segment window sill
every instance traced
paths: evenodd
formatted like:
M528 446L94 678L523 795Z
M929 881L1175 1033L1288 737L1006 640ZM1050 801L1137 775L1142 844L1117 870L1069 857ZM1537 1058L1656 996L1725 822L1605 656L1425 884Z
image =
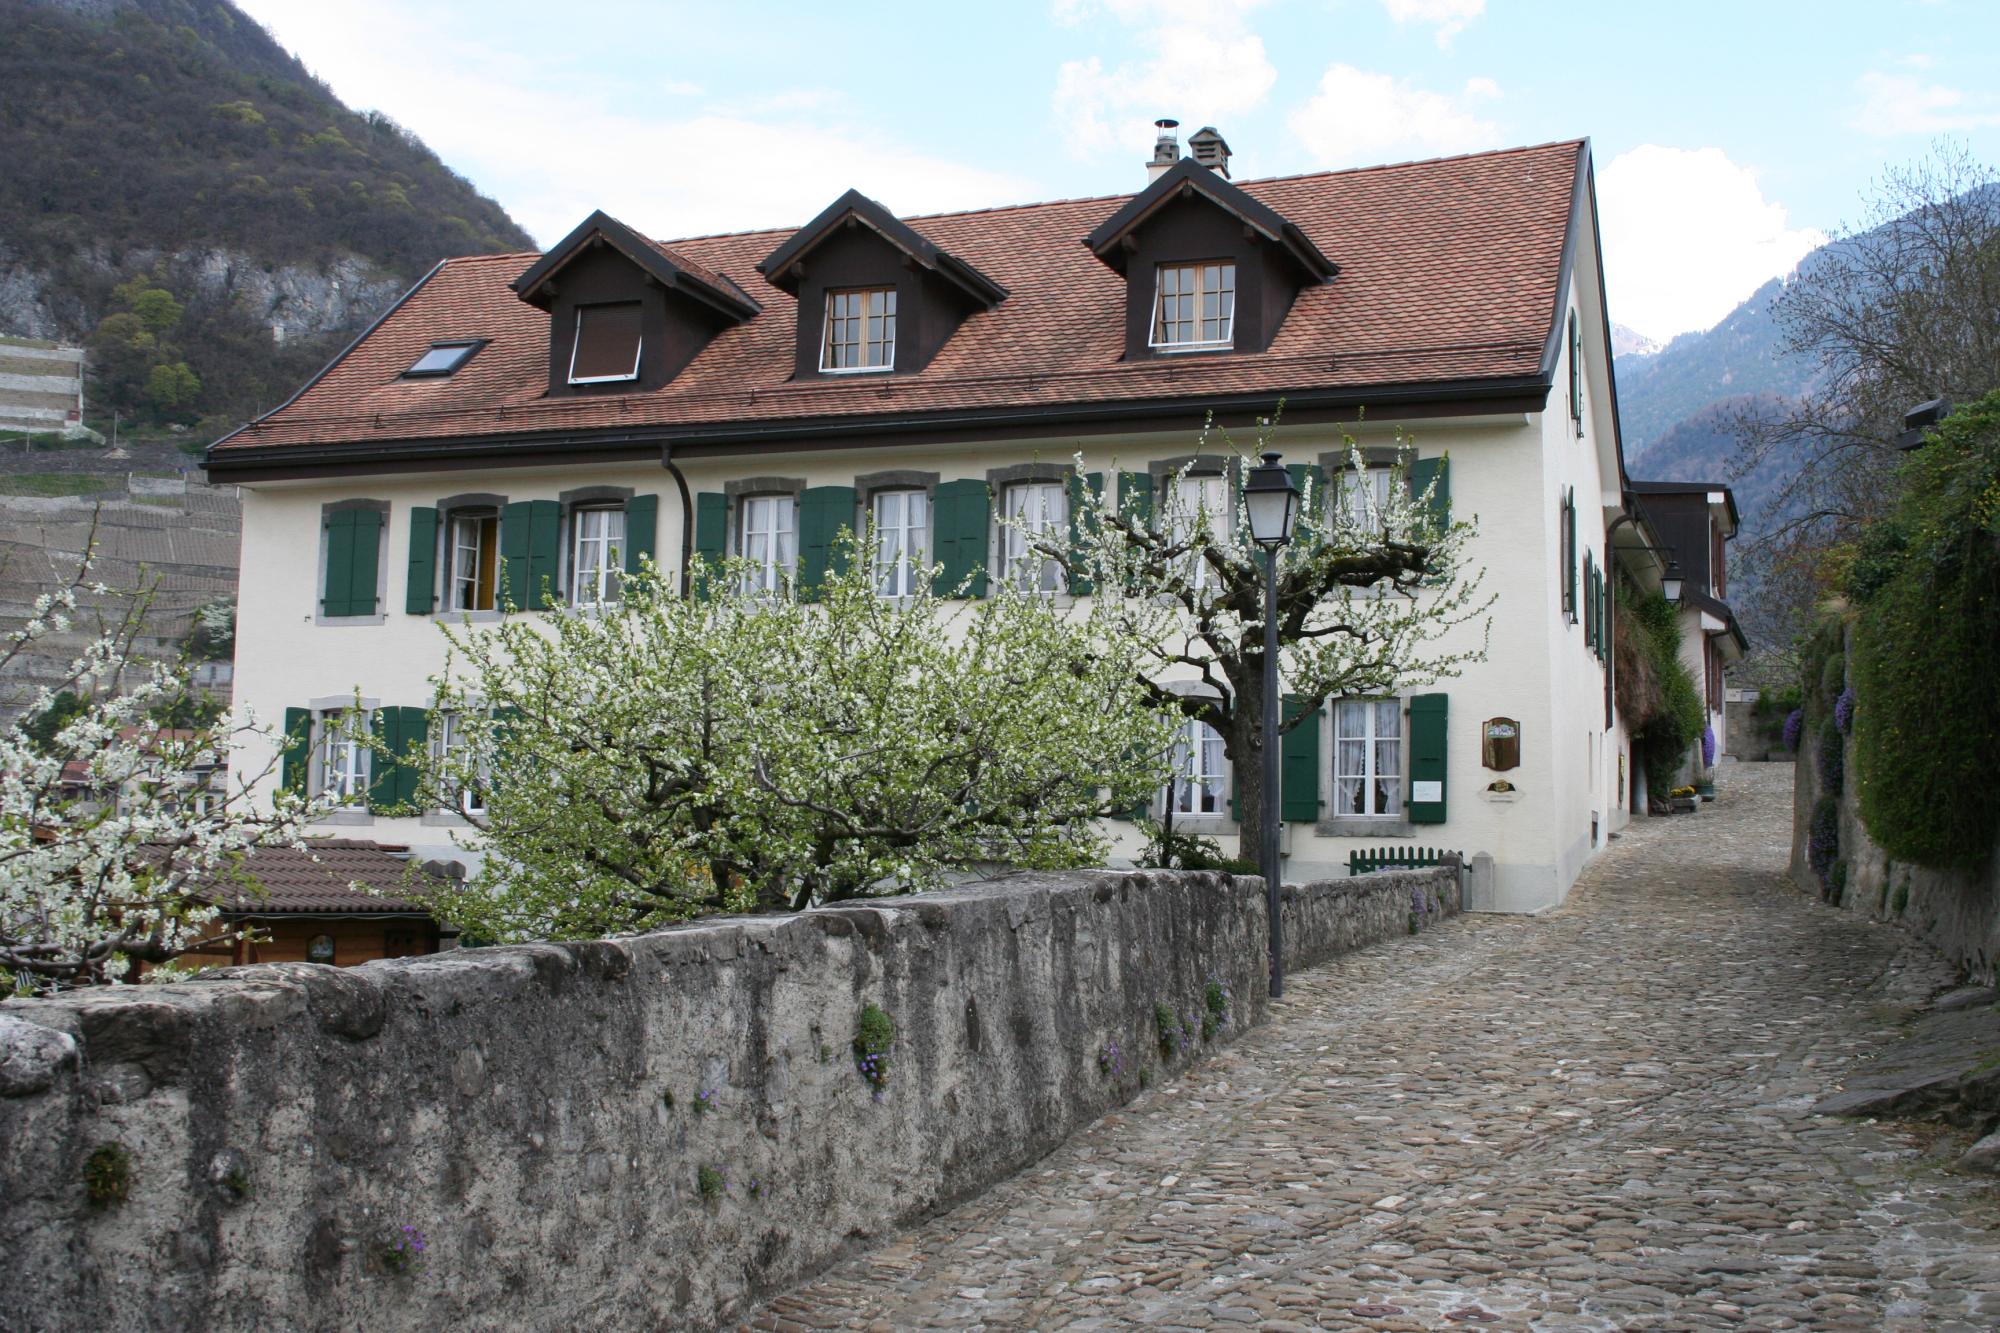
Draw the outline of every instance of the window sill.
M1238 836L1241 831L1237 821L1226 816L1204 814L1186 815L1176 814L1172 826L1174 834L1211 837L1218 836Z
M486 610L452 610L435 612L428 618L440 623L460 623L475 624L496 623L504 619L504 613L497 609Z
M820 367L818 373L824 376L835 376L840 377L858 375L885 374L895 371L894 364L884 366L852 367Z
M1417 828L1405 818L1396 816L1346 816L1320 819L1314 827L1314 836L1331 838L1348 837L1358 838L1417 837Z
M1172 355L1180 355L1192 353L1206 353L1227 352L1235 350L1232 341L1191 344L1149 344L1149 350L1157 354Z
M441 810L433 810L422 815L420 820L421 826L440 828L473 828L472 823L463 815Z
M385 612L367 616L331 616L315 613L314 618L315 625L327 627L341 627L374 626L385 624L387 617Z
M329 812L314 821L316 825L335 826L372 826L375 821L374 813L364 809L338 809Z

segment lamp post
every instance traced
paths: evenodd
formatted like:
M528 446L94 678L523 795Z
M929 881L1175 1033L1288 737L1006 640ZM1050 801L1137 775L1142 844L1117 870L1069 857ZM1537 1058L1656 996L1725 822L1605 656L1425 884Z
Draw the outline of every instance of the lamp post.
M1244 499L1252 540L1264 550L1265 594L1262 723L1262 798L1259 804L1260 870L1266 885L1270 960L1270 995L1275 999L1283 994L1282 938L1280 881L1279 770L1278 736L1280 712L1277 613L1277 571L1280 550L1292 540L1298 513L1299 492L1277 452L1263 452L1261 465L1251 468L1244 484Z

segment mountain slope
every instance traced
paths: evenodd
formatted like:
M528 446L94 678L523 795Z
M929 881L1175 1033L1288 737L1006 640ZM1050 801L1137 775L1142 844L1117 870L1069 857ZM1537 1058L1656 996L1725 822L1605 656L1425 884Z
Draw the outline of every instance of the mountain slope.
M0 332L88 341L101 378L94 401L158 421L240 416L279 400L388 301L445 256L525 248L532 242L507 214L386 118L349 111L256 23L223 0L0 0Z

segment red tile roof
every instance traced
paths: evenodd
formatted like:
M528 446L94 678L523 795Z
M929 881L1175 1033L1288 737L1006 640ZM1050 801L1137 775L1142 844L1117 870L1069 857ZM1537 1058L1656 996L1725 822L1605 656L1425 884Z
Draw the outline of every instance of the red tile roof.
M1269 350L1255 354L1124 362L1124 280L1093 257L1081 240L1132 196L1076 200L909 219L909 226L1001 283L1010 293L997 307L971 315L921 373L887 377L794 383L796 303L754 267L790 232L774 230L657 243L680 261L721 274L763 303L763 313L722 332L666 387L627 395L546 398L549 316L518 298L508 285L540 257L530 253L447 260L374 329L295 399L212 447L211 460L225 465L242 451L293 445L361 445L552 432L716 426L777 421L1221 396L1529 378L1539 375L1550 336L1583 141L1567 142L1431 161L1244 183L1247 192L1297 225L1341 270L1333 282L1303 290ZM485 337L491 344L451 377L411 380L401 375L436 339Z
M196 894L226 911L260 915L297 913L404 914L428 912L422 898L440 882L413 862L366 840L325 839L308 842L305 852L285 847L256 848L245 856L240 879L219 880Z

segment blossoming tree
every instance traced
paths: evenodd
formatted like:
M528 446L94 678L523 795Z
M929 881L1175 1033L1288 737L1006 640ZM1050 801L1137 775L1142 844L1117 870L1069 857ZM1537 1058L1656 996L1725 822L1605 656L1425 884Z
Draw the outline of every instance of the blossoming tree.
M0 990L37 991L136 978L143 965L165 964L192 951L230 948L244 928L219 921L216 908L195 890L228 875L244 850L268 844L295 845L322 807L294 795L280 795L274 804L253 804L248 791L263 774L240 771L223 776L228 758L246 749L275 751L267 731L250 718L201 728L166 728L158 719L181 711L194 694L187 666L136 661L130 650L146 604L142 593L111 623L0 734ZM0 672L46 637L67 632L79 619L81 594L109 595L103 584L89 584L87 557L68 584L35 600L28 620L0 641ZM31 724L65 693L73 700L59 726L39 732Z
M1398 434L1393 464L1372 466L1352 436L1342 433L1346 465L1328 487L1316 482L1315 468L1294 465L1302 512L1293 541L1278 553L1277 596L1281 686L1287 699L1280 729L1287 732L1314 717L1329 699L1392 694L1445 679L1486 656L1492 599L1482 594L1483 571L1464 569L1464 551L1475 525L1449 517L1447 472L1434 463L1419 477L1410 441ZM1156 707L1205 722L1218 732L1231 765L1241 827L1258 828L1261 810L1265 554L1250 543L1239 490L1224 482L1201 485L1190 464L1154 483L1146 474L1122 474L1116 493L1084 485L1073 486L1070 532L1037 532L1033 547L1061 566L1067 586L1096 590L1093 625L1100 644L1137 659L1141 691ZM1227 434L1210 428L1201 435L1202 452L1219 443L1239 477L1255 460ZM1255 453L1271 448L1269 422L1259 424Z
M868 540L847 536L825 584L804 591L749 592L749 570L735 564L702 574L690 598L650 574L626 581L617 600L588 613L508 618L496 626L451 628L452 661L436 684L460 743L430 765L418 800L467 808L486 854L478 874L437 908L475 938L572 938L645 929L709 911L798 908L873 892L934 888L956 871L999 865L1044 868L1094 863L1103 853L1099 817L1128 808L1161 780L1169 728L1143 683L1144 645L1122 640L1100 616L1075 617L1035 594L999 588L994 596L958 602L930 592L884 598Z

